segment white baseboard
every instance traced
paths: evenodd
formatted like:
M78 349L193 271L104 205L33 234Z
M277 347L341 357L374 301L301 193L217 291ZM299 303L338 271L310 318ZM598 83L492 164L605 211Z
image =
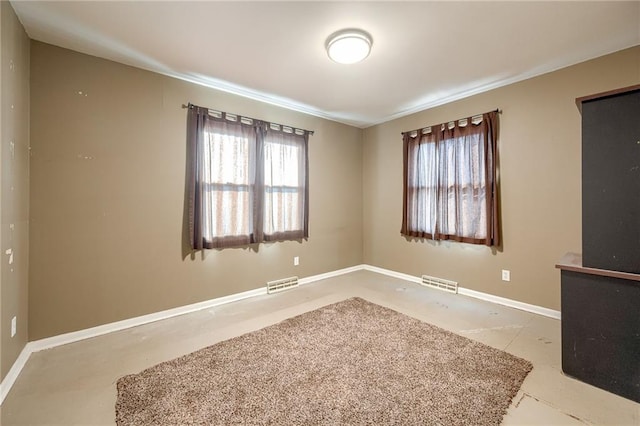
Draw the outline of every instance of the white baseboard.
M466 288L458 287L458 293L467 296L506 306L536 314L558 320L561 320L561 312L559 311L515 300L480 292Z
M2 403L32 353L83 340L153 322L228 303L268 293L265 287L205 301L128 319L98 326L41 339L27 343L10 370L0 384L0 406Z
M559 320L561 319L561 312L559 311L523 302L473 290L461 287L458 287L458 294L467 296L514 308ZM364 264L362 269L386 275L415 283L421 284L422 281L420 277L410 275L386 269Z
M349 273L358 271L363 269L361 264L355 266L341 269L321 274L311 276L302 278L298 280L299 284L302 285L342 275Z
M371 265L363 264L362 269L373 272L389 276L403 280L416 283L421 284L422 282L421 278L399 272L377 267Z
M185 314L256 296L266 294L266 287L247 291L179 307L153 313L124 320L59 335L30 342L32 346L33 352L39 351L110 333Z
M0 383L0 406L32 353L114 332L177 316L237 301L248 298L267 294L266 286L260 288L175 308L124 320L46 338L27 343L5 378ZM363 269L361 265L355 266L299 279L299 284L302 285L356 271Z
M154 313L73 332L63 334L31 342L34 353L35 352L74 342L149 323L225 304L241 300L248 298L267 294L266 287L262 287L256 289L204 301ZM362 269L360 265L351 267L299 279L299 284L302 285L356 271Z
M267 294L266 287L256 289L158 312L64 334L42 339L27 343L4 379L0 384L0 406L32 353L94 337L185 314L256 296ZM560 312L546 308L459 287L458 293L464 295L530 312L560 320ZM315 275L299 279L299 284L303 285L357 271L365 270L420 284L422 278L365 264L355 266Z
M26 364L32 352L30 347L30 343L27 343L21 352L2 382L0 382L0 405L2 403L9 392L15 381L22 370Z

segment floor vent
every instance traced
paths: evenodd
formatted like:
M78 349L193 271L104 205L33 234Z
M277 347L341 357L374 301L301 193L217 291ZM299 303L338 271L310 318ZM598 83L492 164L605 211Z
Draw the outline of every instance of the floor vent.
M298 277L296 276L292 277L279 280L271 281L267 283L267 291L269 294L278 292L286 290L295 287L299 286Z
M422 285L454 293L458 293L458 283L450 280L423 275L422 278Z

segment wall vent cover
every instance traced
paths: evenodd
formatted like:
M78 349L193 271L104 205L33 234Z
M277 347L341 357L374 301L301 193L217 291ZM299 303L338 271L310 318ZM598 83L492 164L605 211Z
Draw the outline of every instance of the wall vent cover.
M422 275L422 285L433 288L449 292L456 293L458 292L458 283L456 282L440 278L428 276L426 275Z
M270 294L275 293L299 286L298 278L299 277L296 276L288 278L267 282L267 292Z

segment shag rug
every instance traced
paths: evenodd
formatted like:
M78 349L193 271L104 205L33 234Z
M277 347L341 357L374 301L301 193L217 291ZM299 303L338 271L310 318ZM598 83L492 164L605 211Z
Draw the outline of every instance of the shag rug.
M279 323L217 344L119 379L117 383L116 421L117 425L181 425L186 424L231 425L243 424L258 425L389 425L499 425L506 411L532 366L530 362L359 298L353 298L291 318Z

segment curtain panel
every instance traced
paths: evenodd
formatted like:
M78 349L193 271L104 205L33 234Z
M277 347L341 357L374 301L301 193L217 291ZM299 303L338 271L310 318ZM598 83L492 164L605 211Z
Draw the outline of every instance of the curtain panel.
M263 146L264 152L264 180L263 184L264 204L263 226L264 232L264 241L273 241L296 240L308 238L308 200L309 196L308 173L308 133L300 134L286 132L282 129L275 129L270 124L266 129Z
M267 241L278 241L308 238L308 132L225 113L213 116L209 109L190 104L187 119L187 152L188 222L191 248L195 250L246 246Z
M498 111L493 112L410 132L403 132L403 210L401 234L410 237L438 240L451 240L474 244L493 246L499 245L496 156L497 152Z

